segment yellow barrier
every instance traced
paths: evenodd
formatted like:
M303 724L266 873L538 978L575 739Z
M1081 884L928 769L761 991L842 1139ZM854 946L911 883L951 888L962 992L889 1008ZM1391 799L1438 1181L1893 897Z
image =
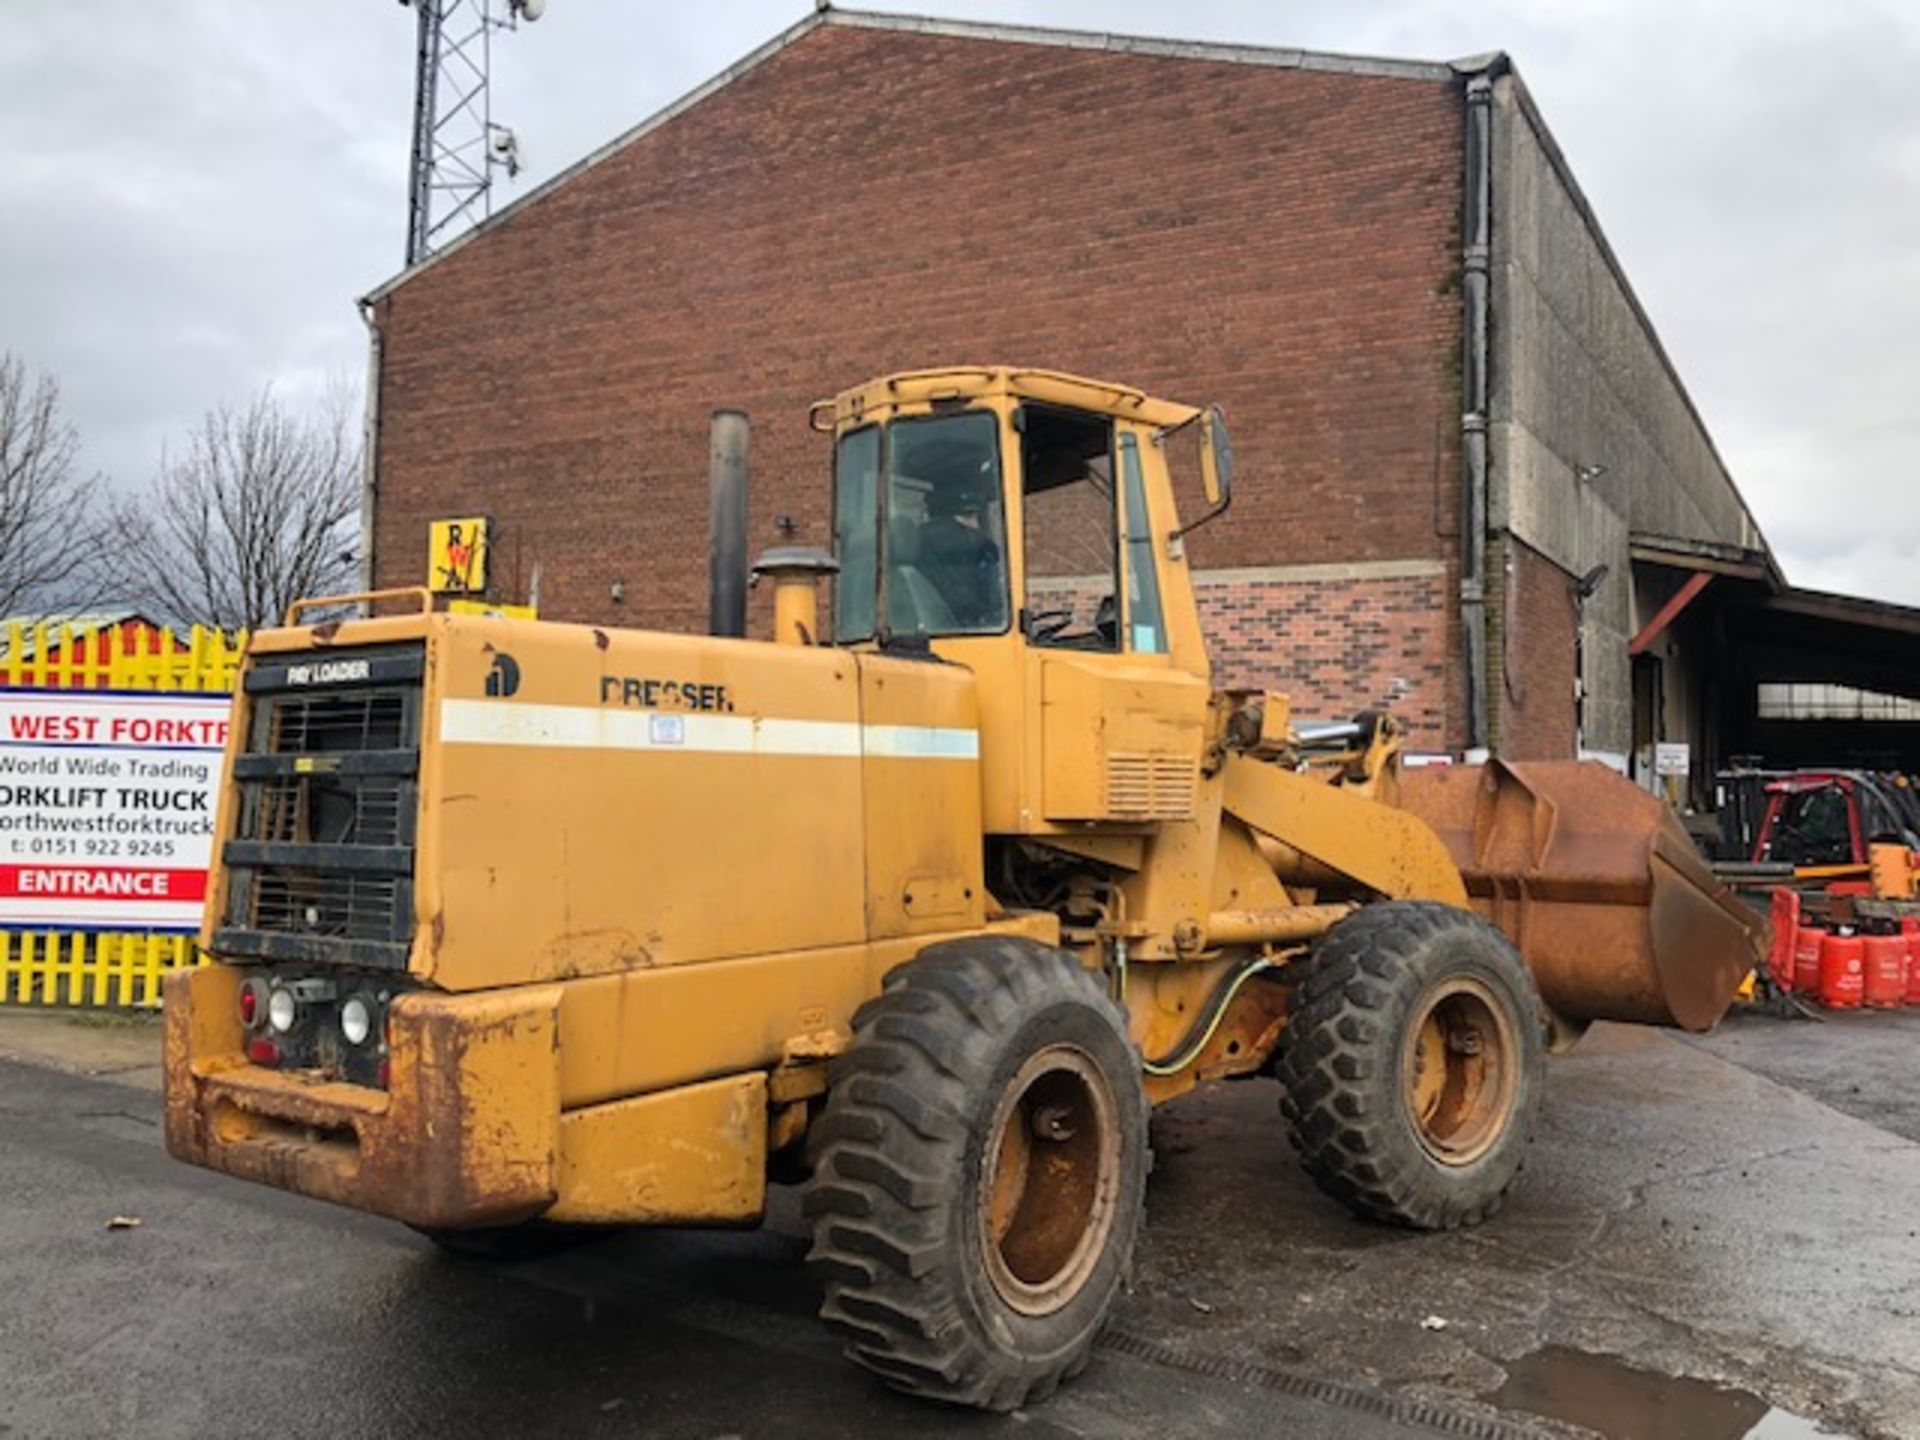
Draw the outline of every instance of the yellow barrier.
M0 685L37 689L231 692L247 636L196 625L179 634L171 627L155 627L133 616L83 617L66 624L8 622L1 626L6 648L0 654ZM0 931L0 1003L133 1008L158 1006L161 977L170 970L199 961L194 937L172 933L65 931L44 932Z

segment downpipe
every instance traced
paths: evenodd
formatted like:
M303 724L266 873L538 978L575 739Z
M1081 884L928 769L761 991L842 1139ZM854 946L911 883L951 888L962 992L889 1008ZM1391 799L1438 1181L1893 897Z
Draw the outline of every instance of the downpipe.
M1488 507L1489 343L1493 77L1487 70L1469 75L1466 85L1462 275L1463 312L1462 423L1463 473L1460 536L1460 617L1464 646L1469 748L1482 749L1490 744L1485 602Z

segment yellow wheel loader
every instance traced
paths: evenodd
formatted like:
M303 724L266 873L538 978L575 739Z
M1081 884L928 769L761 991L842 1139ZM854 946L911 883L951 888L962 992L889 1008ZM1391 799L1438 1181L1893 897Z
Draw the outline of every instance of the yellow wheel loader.
M1472 1224L1493 1213L1518 1170L1541 1095L1543 1055L1599 1017L1706 1028L1758 954L1757 923L1720 891L1662 806L1598 765L1402 768L1391 716L1296 724L1284 696L1212 689L1168 456L1191 446L1210 518L1231 500L1232 461L1220 414L1049 371L963 367L885 377L818 405L810 418L833 441L833 554L782 548L756 567L774 591L775 641L744 634L744 418L715 417L715 634L695 636L434 612L425 593L360 597L362 615L316 622L311 604L252 641L237 699L202 946L213 963L171 976L166 993L167 1144L183 1160L403 1220L453 1248L512 1254L584 1226L756 1223L771 1177L802 1180L825 1316L858 1362L911 1393L1002 1410L1038 1399L1081 1368L1124 1278L1144 1210L1150 1109L1214 1078L1276 1076L1287 1130L1314 1182L1364 1217L1427 1229Z

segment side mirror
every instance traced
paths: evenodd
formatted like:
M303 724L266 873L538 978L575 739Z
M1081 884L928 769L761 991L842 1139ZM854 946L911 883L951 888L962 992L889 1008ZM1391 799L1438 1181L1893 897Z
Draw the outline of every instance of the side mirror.
M1230 439L1223 410L1217 403L1209 407L1202 418L1202 435L1201 458L1203 487L1209 505L1219 510L1224 510L1231 500L1234 463Z
M1206 513L1175 532L1172 538L1176 541L1225 513L1231 504L1234 461L1223 410L1215 403L1199 416L1201 428L1200 454L1203 490L1209 507Z

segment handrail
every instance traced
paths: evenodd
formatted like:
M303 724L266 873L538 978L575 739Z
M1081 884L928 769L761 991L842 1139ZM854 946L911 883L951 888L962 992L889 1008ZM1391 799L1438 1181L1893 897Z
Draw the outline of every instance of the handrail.
M290 603L283 624L291 628L302 611L364 602L370 607L383 600L412 597L421 602L421 613L432 613L433 594L426 586L406 586L334 595L302 598Z

